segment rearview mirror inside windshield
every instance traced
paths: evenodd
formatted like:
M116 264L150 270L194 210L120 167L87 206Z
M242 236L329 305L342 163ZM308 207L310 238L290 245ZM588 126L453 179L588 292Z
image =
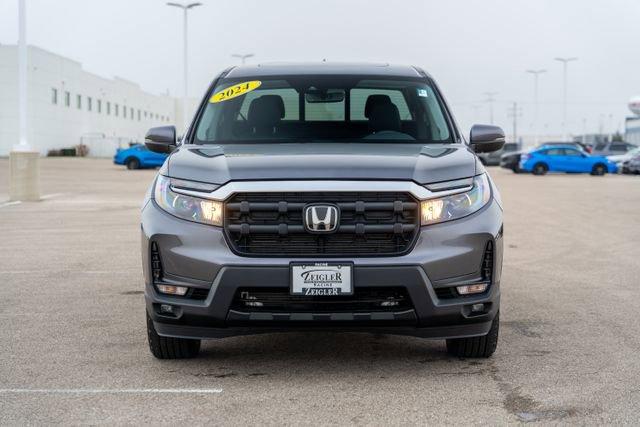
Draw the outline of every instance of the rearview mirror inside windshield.
M343 101L345 97L345 91L342 89L317 89L312 87L305 92L305 99L307 103L338 103Z

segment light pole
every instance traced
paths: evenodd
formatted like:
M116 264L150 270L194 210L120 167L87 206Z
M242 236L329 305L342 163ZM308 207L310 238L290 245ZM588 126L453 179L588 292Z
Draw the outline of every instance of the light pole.
M243 66L245 63L246 59L256 56L255 55L254 53L250 53L248 54L232 54L231 57L240 59Z
M533 70L535 69L526 70L526 72L534 76L534 136L534 141L537 146L538 142L538 137L539 139L538 132L538 108L539 98L538 100L539 75L546 72L546 69L541 69Z
M517 130L517 123L518 117L522 116L521 115L521 112L517 104L518 103L514 101L512 106L508 111L510 117L512 117L513 121L513 142L518 143Z
M183 124L185 133L188 125L187 110L188 84L188 69L187 60L188 54L187 31L187 13L189 9L202 5L203 4L198 2L190 3L184 3L168 2L166 5L181 8L183 11L183 109L182 113L183 117Z
M563 133L563 138L566 142L567 138L567 81L568 77L567 73L568 63L572 61L575 61L579 58L575 57L556 57L555 60L563 63L563 121L562 125Z
M495 95L499 94L497 92L485 92L484 95L486 96L485 103L486 101L489 105L490 120L490 124L494 125L494 120L493 103L495 100Z
M28 110L28 50L26 42L26 0L18 0L18 7L19 36L18 47L18 113L19 135L18 144L14 146L10 154L10 197L11 201L34 200L39 200L39 152L31 147L28 140L27 116Z

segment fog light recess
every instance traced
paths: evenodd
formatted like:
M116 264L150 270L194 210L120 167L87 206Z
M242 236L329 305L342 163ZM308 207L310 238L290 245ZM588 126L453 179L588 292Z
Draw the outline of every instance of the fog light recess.
M159 292L165 294L172 295L183 296L187 293L188 289L187 287L170 285L161 284L157 284L156 286Z
M483 293L487 288L488 284L484 283L476 283L478 284L465 285L456 287L457 290L460 295L467 295Z

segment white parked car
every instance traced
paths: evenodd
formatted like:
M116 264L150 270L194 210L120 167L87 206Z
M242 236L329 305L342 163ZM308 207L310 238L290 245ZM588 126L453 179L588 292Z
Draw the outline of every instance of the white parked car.
M640 147L638 147L630 150L623 154L607 156L610 161L616 163L620 172L622 169L622 164L627 161L639 155L640 155Z

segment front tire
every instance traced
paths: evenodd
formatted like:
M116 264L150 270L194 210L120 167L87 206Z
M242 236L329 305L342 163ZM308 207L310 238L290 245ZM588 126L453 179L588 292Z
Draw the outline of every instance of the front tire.
M489 333L485 336L466 338L450 339L446 340L447 352L451 355L459 357L474 358L488 358L494 353L497 347L499 332L499 313L497 313L493 321Z
M607 172L607 168L605 165L601 164L597 164L593 166L592 170L591 175L598 176L602 176L606 174Z
M153 322L148 313L146 314L149 349L155 358L162 359L178 359L193 358L197 356L200 350L201 340L178 338L163 337L157 334Z

